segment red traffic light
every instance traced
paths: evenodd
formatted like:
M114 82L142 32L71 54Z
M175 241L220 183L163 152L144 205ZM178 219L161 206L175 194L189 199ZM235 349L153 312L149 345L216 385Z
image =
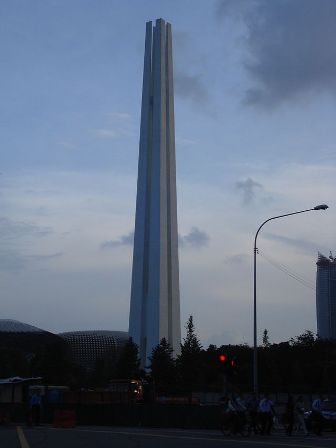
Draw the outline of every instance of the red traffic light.
M226 358L227 357L223 354L222 353L219 357L220 362L225 362Z

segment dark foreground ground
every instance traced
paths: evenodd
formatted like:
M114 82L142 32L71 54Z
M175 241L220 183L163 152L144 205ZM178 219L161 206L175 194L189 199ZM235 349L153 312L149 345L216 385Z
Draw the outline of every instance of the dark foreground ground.
M207 447L212 448L223 447L246 448L268 447L273 448L281 447L292 448L313 448L336 447L336 433L326 433L321 437L313 436L296 436L288 437L279 432L270 436L260 437L240 438L224 437L219 431L206 430L198 431L194 430L152 429L97 427L78 427L70 429L60 429L49 426L43 426L32 428L21 426L13 426L0 429L0 448L7 448L128 448L202 448Z

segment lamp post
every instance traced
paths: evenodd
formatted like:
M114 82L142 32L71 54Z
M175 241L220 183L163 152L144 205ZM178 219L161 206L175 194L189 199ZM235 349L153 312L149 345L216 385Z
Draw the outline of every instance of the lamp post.
M267 222L280 218L312 211L317 210L326 210L329 206L325 204L321 204L316 206L313 208L294 212L277 216L272 217L264 221L259 227L255 235L254 244L254 331L253 366L253 389L255 394L258 394L258 367L257 344L257 317L256 294L256 285L257 281L256 270L256 256L258 250L256 244L258 235L261 229Z

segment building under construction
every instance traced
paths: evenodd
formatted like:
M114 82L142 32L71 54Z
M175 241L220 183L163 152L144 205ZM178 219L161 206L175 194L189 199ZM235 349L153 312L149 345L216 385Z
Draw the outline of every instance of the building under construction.
M317 333L320 338L327 339L336 339L336 260L331 253L329 257L324 256L323 254L319 253L317 262L316 291L317 328Z

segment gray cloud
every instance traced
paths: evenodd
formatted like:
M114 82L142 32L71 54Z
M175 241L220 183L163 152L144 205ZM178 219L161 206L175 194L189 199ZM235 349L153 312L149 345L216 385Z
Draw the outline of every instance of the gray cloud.
M25 268L29 262L44 258L46 260L54 257L59 254L45 255L27 255L23 253L20 248L20 241L24 240L24 242L32 238L39 238L47 236L53 232L52 228L38 225L22 221L17 221L4 217L0 217L0 237L1 241L0 256L0 270L5 271L19 271Z
M117 134L115 130L111 129L102 128L98 129L95 129L92 131L95 136L100 139L112 139L116 138Z
M0 237L2 240L15 239L22 237L43 237L53 232L50 227L45 227L21 221L15 221L4 217L0 217Z
M11 250L2 248L0 251L0 271L19 271L25 268L26 264L26 260L25 257L15 250Z
M236 189L241 192L242 192L243 198L243 202L246 206L247 205L251 203L255 200L257 192L263 191L263 186L259 183L250 178L249 178L244 181L237 181L235 184Z
M241 264L246 263L246 262L248 259L249 258L247 254L238 254L227 257L225 260L225 263L232 264Z
M301 250L302 252L309 253L315 252L317 255L317 252L323 250L327 252L328 252L328 249L323 247L317 246L314 242L310 241L293 238L278 235L271 233L267 233L267 232L263 234L263 237L269 240L276 241L294 248Z
M236 18L244 18L244 16L256 7L259 1L260 0L217 0L216 9L215 14L216 12L216 17L222 18L226 16L232 16Z
M59 145L63 147L64 149L72 151L78 149L78 147L74 144L71 142L64 140L63 140L59 142Z
M190 247L199 248L203 247L208 245L210 238L208 234L206 232L202 231L196 227L193 227L189 233L185 235L179 235L179 246L182 248Z
M197 227L193 227L189 233L185 235L178 235L179 243L180 248L193 247L199 248L207 245L209 241L209 236L205 232L200 230ZM134 240L134 231L129 232L131 233L122 236L115 240L110 240L102 243L101 246L102 249L112 249L117 247L126 246L133 246Z
M246 103L265 106L275 106L284 101L292 99L304 94L312 92L328 91L335 95L336 89L336 2L332 0L283 0L279 1L259 0L219 0L217 4L220 15L230 15L236 18L240 17L247 27L246 44L250 54L250 59L245 61L245 66L257 83L246 92Z
M41 255L30 255L26 257L28 258L35 261L48 261L53 259L58 258L64 255L64 253L62 252L57 252L57 253Z
M184 100L189 101L192 105L197 107L207 114L213 114L213 106L209 107L211 102L208 89L203 79L203 75L206 71L207 59L207 55L200 52L199 47L195 43L194 37L185 32L176 32L174 35L174 55L175 61L174 65L175 69L174 74L174 90L177 96Z
M62 252L52 254L40 255L26 255L22 254L19 250L13 249L1 248L0 253L0 271L10 271L15 272L20 271L26 268L30 263L35 261L40 262L47 262L53 259L63 256Z
M184 73L177 73L174 77L174 89L175 93L181 97L192 101L193 103L203 105L207 103L209 99L208 91L203 83L200 75L192 75Z
M123 235L119 238L115 240L110 240L105 242L101 244L101 248L104 249L109 249L122 246L133 246L134 238L134 231L131 231L128 235Z

